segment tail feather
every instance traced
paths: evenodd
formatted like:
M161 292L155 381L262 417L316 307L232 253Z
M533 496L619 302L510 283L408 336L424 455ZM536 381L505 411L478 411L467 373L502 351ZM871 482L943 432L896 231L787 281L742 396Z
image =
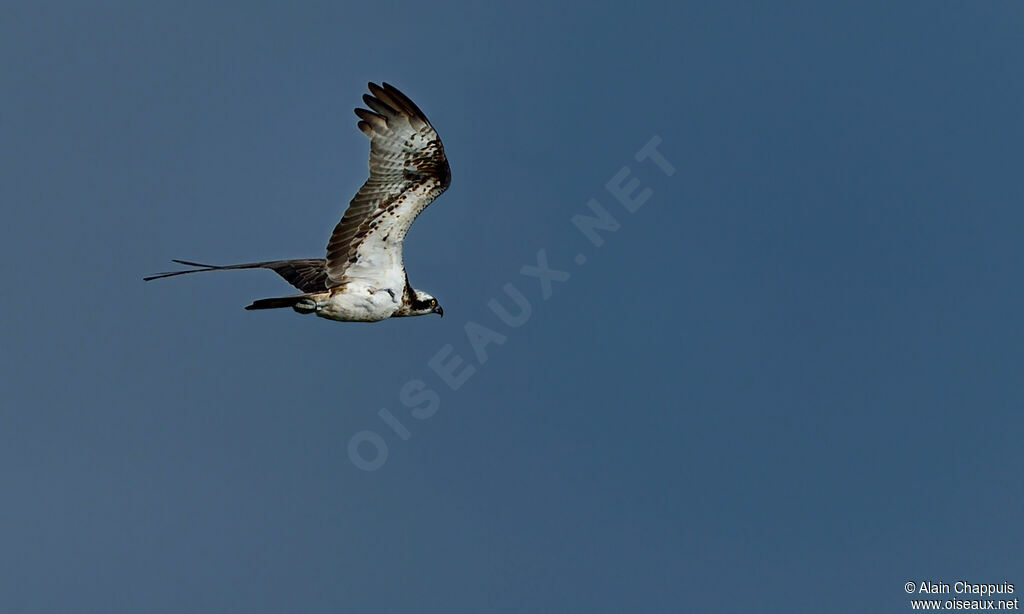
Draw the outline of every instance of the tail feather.
M292 296L280 297L275 297L256 300L251 304L245 307L246 310L255 310L285 308L290 307L300 313L313 313L316 309L316 302L307 295L301 294Z
M317 309L317 301L314 296L326 288L321 278L326 276L323 259L306 259L267 261L227 265L215 265L177 259L172 259L175 263L195 268L178 271L159 273L142 278L147 281L191 273L224 270L268 268L275 272L304 293L290 296L260 299L245 307L246 310L255 310L274 309L290 307L302 314L314 313Z

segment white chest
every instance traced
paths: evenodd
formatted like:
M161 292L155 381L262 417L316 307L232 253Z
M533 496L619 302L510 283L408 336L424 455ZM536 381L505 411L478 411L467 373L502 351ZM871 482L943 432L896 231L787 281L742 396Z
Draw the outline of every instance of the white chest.
M402 288L373 288L363 284L349 284L341 291L326 299L318 301L317 315L328 319L342 321L359 321L372 322L381 320L391 317L398 308L402 298Z

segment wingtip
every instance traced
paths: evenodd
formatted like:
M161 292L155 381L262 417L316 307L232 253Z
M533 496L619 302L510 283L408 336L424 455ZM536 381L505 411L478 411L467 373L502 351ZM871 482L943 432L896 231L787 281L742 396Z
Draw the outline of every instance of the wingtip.
M171 259L171 262L186 266L197 267L193 269L177 271L169 271L148 275L142 279L146 282L195 272L216 270L220 268L215 265L200 263L192 261L179 259Z

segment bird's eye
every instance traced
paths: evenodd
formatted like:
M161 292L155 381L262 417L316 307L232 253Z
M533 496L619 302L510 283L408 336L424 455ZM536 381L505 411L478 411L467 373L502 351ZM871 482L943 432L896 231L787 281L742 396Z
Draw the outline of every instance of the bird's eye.
M430 304L431 306L435 306L438 304L436 299L431 299Z

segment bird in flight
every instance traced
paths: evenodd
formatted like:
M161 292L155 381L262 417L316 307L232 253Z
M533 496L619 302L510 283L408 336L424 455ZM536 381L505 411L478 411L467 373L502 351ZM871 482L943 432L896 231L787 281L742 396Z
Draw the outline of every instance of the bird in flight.
M416 217L449 186L451 174L440 138L422 111L406 96L392 85L368 83L369 93L362 96L367 108L357 108L358 127L370 140L369 177L356 194L330 237L325 258L265 261L222 266L179 260L173 262L195 268L146 276L145 281L199 272L262 268L272 270L301 292L294 295L256 300L245 309L252 310L290 307L302 314L312 313L331 320L373 322L388 318L434 314L443 315L443 310L434 296L411 287L404 266L402 252L403 240Z

